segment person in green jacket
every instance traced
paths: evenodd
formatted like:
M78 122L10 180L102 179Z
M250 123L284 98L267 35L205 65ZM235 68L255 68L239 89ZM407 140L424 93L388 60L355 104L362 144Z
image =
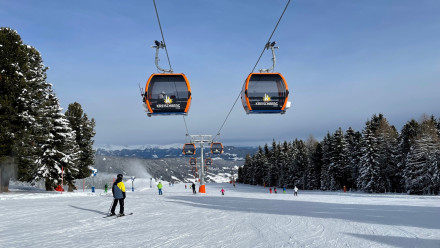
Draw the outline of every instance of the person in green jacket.
M160 181L159 184L157 186L159 193L159 195L162 195L162 187L163 187Z

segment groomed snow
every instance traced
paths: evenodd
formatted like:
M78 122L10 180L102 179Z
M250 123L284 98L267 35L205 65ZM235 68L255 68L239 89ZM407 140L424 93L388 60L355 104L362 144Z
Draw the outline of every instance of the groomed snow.
M149 180L135 181L135 192L127 192L126 213L134 212L133 215L120 218L101 218L108 212L112 199L111 194L104 194L100 189L95 193L78 191L73 193L46 192L20 187L12 188L11 192L0 194L0 247L7 247L357 247L440 247L440 196L414 196L390 194L334 193L335 192L300 191L296 198L290 189L285 195L280 188L277 194L270 194L266 188L238 184L236 188L229 184L206 184L207 194L192 195L190 188L185 189L184 184L175 184L172 188L164 181L164 195L158 196L156 188L149 189ZM223 197L219 191L223 186L226 191ZM127 189L131 189L131 180L125 184Z

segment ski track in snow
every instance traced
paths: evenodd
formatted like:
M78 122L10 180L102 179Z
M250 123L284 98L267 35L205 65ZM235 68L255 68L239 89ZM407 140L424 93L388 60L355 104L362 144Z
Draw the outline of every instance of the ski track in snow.
M300 191L299 196L294 197L291 191L287 193L269 194L267 188L244 185L239 185L235 188L228 184L206 184L207 194L199 194L193 195L191 189L185 189L183 184L176 184L172 187L164 186L164 195L159 196L156 189L145 188L127 193L125 204L125 213L135 213L121 218L102 218L108 211L113 199L111 194L84 192L65 193L13 190L9 193L0 194L0 247L186 247L395 247L440 247L440 196L413 196L394 194L372 194L308 191ZM227 191L223 197L219 192L222 187Z

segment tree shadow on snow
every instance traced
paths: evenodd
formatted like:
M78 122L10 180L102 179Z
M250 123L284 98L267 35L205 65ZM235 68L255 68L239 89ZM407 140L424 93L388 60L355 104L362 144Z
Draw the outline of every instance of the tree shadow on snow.
M259 199L255 198L219 197L170 196L166 199L171 199L175 202L193 207L222 210L223 211L233 211L251 213L257 213L283 215L299 216L321 218L331 218L364 223L407 226L434 229L440 229L440 208L436 207L389 205L372 205L350 204L341 204L292 200Z
M107 213L105 212L100 211L92 209L88 209L75 206L71 205L68 205L71 207L77 209L91 212L98 213L103 215L107 215Z
M354 237L371 241L383 244L390 245L394 247L403 247L401 248L410 247L440 247L440 240L436 239L423 239L415 237L406 237L390 236L372 235L360 234L348 233L344 233L346 234Z

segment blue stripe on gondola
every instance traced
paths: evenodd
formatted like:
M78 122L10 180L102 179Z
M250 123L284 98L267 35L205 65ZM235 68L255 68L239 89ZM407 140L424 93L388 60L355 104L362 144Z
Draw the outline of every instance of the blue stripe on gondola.
M148 114L155 115L187 115L187 113L183 112L152 112L154 113L150 113Z
M262 113L260 114L267 113L280 113L284 111L278 110L252 110L248 112L251 113L257 113L255 114Z

